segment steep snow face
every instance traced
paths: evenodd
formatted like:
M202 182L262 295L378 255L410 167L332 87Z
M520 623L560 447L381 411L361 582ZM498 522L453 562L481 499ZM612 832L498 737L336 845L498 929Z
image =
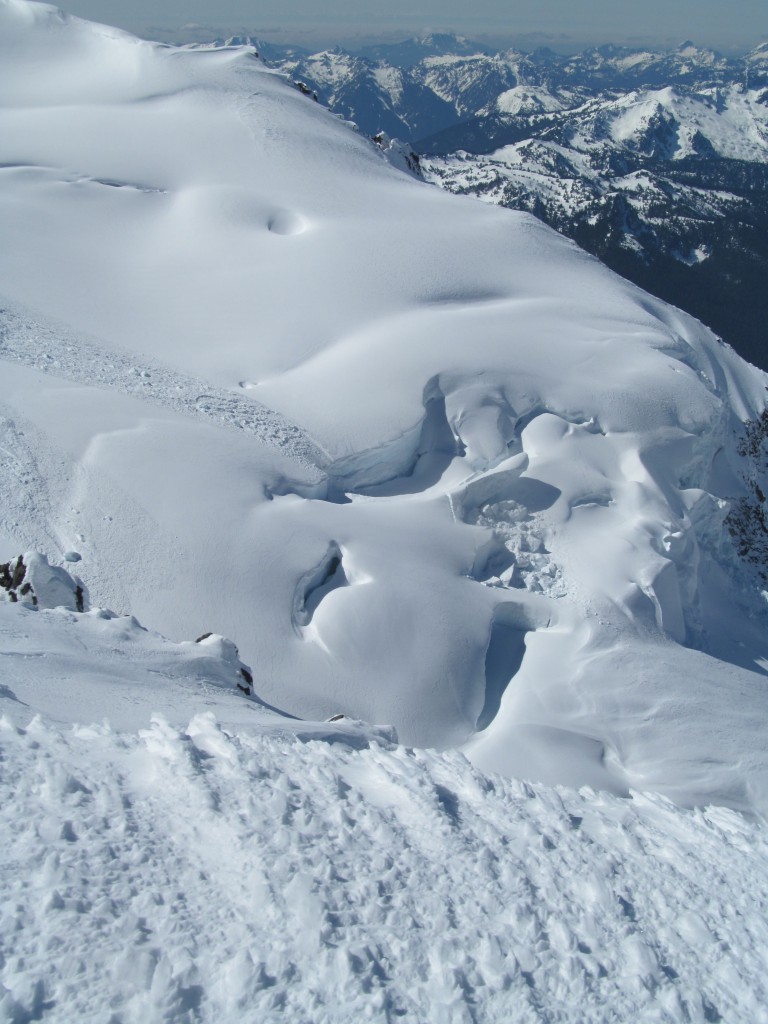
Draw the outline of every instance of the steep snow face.
M154 46L19 0L0 0L0 130L3 450L0 542L4 559L32 547L81 554L78 570L95 603L135 614L176 640L212 630L235 640L265 701L306 717L349 716L394 724L405 742L443 747L465 743L477 763L550 781L659 788L680 800L721 799L743 808L766 805L762 604L723 527L730 499L742 493L736 429L762 411L765 381L696 322L628 285L531 218L446 195L396 171L376 148L263 66L249 50L194 51ZM82 54L104 47L105 58L79 76Z

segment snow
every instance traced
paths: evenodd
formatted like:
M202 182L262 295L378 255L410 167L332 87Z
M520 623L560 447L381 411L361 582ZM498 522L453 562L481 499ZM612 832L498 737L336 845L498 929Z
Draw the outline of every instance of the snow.
M378 86L390 96L393 105L397 105L402 102L403 94L403 74L401 70L384 64L379 64L372 70L372 75Z
M3 429L13 458L5 462L2 532L20 550L81 553L79 572L95 603L137 616L176 641L210 630L232 638L257 673L262 698L301 717L324 718L336 712L394 724L405 742L444 748L469 741L476 761L522 773L551 761L557 782L597 772L608 787L650 779L684 802L721 798L742 807L729 778L735 760L750 764L758 794L768 758L721 686L722 753L713 759L700 731L634 702L630 687L597 652L618 644L644 658L669 640L720 655L734 646L699 609L739 600L750 615L761 615L760 598L743 591L726 538L712 542L733 495L736 468L716 487L709 468L721 448L736 467L737 424L762 409L763 380L695 322L641 294L532 219L445 195L391 169L382 153L254 60L250 50L194 51L160 47L106 31L106 45L131 52L91 104L82 83L76 105L56 84L81 54L101 45L103 31L18 0L0 7L10 41L7 80L13 85L36 46L53 49L23 109L11 89L2 108ZM494 720L475 736L488 687L486 656L498 622L514 620ZM628 745L598 696L609 682L619 708L654 721L652 756L639 744ZM295 612L331 547L340 553L342 584L325 589L310 622L297 622ZM661 664L655 682L697 713L678 674ZM728 680L761 657L760 648L733 667L713 659L708 674ZM759 721L766 703L747 675L748 717ZM567 755L546 737L572 735ZM705 569L712 558L724 571L713 584ZM698 776L687 768L703 760L712 768Z
M723 523L753 470L738 447L742 421L761 416L767 380L693 320L624 282L533 219L448 195L394 169L381 151L241 49L195 50L156 46L22 0L0 0L0 317L0 548L5 558L40 550L60 582L71 555L95 611L0 604L3 822L2 1011L8 1020L313 1020L510 1020L604 1021L607 1006L617 1019L764 1020L767 773L765 600ZM253 673L253 696L237 690L243 667Z
M17 690L2 698L0 812L6 840L0 853L0 939L5 947L0 1012L6 1021L235 1021L244 1018L346 1022L407 1017L444 1022L530 1020L605 1021L607 1011L620 1019L766 1021L764 959L768 889L765 829L724 808L683 812L660 796L632 796L548 788L482 774L460 755L397 747L388 733L347 723L311 728L263 711L225 684L226 664L193 644L172 645L128 620L0 605L4 647L16 645ZM106 712L133 727L118 733L105 724L57 724ZM58 698L41 662L52 657L63 672ZM67 706L63 689L96 699L91 708Z
M675 254L676 258L687 265L692 266L702 262L710 257L711 253L710 249L706 246L699 246L687 253L681 252Z
M745 91L740 85L726 88L703 90L700 94L686 95L672 88L631 93L617 101L612 112L608 104L611 136L618 142L631 143L647 129L651 120L660 115L670 117L678 130L677 145L672 158L681 159L695 153L693 136L699 134L708 141L719 156L730 159L764 162L768 153L768 141L765 131L766 120L765 107L759 102L760 90Z
M615 59L615 65L622 70L626 70L640 66L646 65L658 59L658 55L652 52L644 51L639 51Z
M283 66L286 73L295 74L300 71L301 67L306 66L311 73L313 81L327 90L332 97L360 67L361 61L349 55L332 51L323 51L298 60L287 60Z
M496 109L501 113L512 115L541 113L562 110L564 103L547 89L522 85L518 85L513 88L500 93L495 102Z

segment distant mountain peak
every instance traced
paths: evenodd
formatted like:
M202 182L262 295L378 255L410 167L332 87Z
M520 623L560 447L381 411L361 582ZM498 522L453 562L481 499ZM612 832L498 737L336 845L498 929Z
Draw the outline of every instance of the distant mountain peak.
M398 42L374 44L359 48L355 51L361 56L377 60L384 60L392 64L407 67L416 65L427 56L468 56L478 54L490 54L489 48L464 36L449 32L436 32L428 31Z
M745 60L750 61L757 59L763 60L768 58L768 39L766 41L760 44L752 50L746 55Z
M631 52L629 48L611 43L607 43L596 47L593 52L599 53L601 56L608 57L612 57Z

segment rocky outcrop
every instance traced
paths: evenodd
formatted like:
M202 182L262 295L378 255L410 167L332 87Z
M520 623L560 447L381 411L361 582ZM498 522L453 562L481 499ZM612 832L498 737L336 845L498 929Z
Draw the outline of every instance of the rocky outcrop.
M63 607L71 611L82 612L86 610L86 591L81 581L60 567L50 565L46 556L38 552L30 551L0 565L0 588L10 602L23 604L35 608L46 608Z
M253 696L253 676L249 668L240 660L237 646L230 640L225 637L211 632L207 632L198 637L194 642L205 649L206 655L221 661L231 668L234 685L247 697Z

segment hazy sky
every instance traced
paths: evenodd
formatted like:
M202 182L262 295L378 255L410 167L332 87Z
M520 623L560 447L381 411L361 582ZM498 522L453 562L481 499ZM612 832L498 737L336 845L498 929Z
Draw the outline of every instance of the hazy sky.
M76 0L64 0L60 5L74 14L130 29L144 35L170 37L184 27L184 36L193 37L245 29L272 39L289 38L297 42L347 40L352 36L381 37L393 34L409 35L425 29L454 30L472 36L495 36L522 44L529 35L533 46L544 40L585 45L594 42L656 42L673 45L686 39L723 49L751 46L768 38L768 0L505 0L354 0L326 0L321 4L307 0Z

